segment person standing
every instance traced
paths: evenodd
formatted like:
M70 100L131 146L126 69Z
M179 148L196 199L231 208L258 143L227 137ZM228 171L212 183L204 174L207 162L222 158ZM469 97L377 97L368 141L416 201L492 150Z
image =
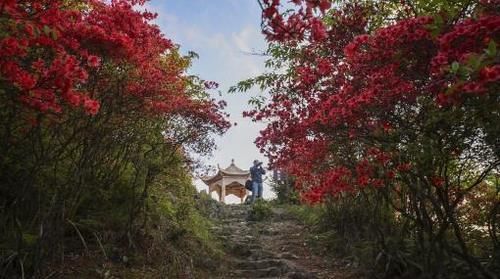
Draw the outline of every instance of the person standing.
M263 190L263 181L262 177L265 173L265 171L262 166L262 162L257 161L259 160L253 160L253 165L250 169L251 178L252 182L252 196L251 200L252 204L254 202L256 198L262 198Z

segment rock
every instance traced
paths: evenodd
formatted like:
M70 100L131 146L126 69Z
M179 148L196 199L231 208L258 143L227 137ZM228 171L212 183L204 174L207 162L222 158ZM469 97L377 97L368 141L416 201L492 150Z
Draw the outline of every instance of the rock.
M272 267L281 267L285 266L285 263L279 260L275 259L266 259L262 260L240 260L235 263L236 268L241 269L264 269Z
M288 278L293 279L317 279L317 277L314 273L303 271L299 271L297 272L293 272L289 274L288 273Z
M290 260L294 260L299 258L298 256L292 253L288 252L284 252L278 255L280 256L277 257Z
M237 276L233 278L263 278L283 275L284 272L279 268L277 267L268 267L270 268L258 269L238 270L234 270L232 273L233 276Z
M224 265L228 270L219 277L222 278L281 278L304 279L328 278L332 273L327 269L328 264L319 258L315 259L305 241L307 234L307 228L289 215L284 208L272 209L275 216L265 222L246 221L250 206L244 205L224 205L220 207L209 204L218 213L212 214L219 217L215 227L211 230L222 242L223 246L227 252L227 261ZM304 263L308 264L313 262L317 265L312 270L321 270L321 274L312 272L310 266L304 266ZM199 201L203 201L202 197Z

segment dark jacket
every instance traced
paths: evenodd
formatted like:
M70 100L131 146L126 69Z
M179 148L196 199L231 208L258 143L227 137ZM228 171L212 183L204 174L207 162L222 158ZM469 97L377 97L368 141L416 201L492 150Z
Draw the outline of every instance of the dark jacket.
M257 166L252 166L250 169L251 178L253 182L262 183L262 175L265 174L265 170L263 169L261 165Z

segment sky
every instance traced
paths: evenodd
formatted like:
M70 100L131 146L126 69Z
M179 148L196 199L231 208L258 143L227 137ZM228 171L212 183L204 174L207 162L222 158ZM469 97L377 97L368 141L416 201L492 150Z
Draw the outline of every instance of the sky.
M255 158L267 164L266 159L255 146L254 141L265 124L255 123L248 119L242 117L242 112L249 109L248 101L250 97L260 94L257 89L244 93L228 94L227 89L241 80L258 75L264 71L264 57L250 54L263 52L266 47L264 38L260 31L260 22L261 10L256 0L152 0L147 3L146 9L158 13L158 17L154 23L158 25L167 37L181 46L181 52L186 53L190 50L196 52L200 57L190 70L190 74L195 74L206 80L212 80L219 83L222 96L215 92L214 97L225 100L228 104L226 110L230 115L230 123L237 123L224 136L216 138L217 149L211 158L204 158L205 162L213 167L219 165L223 168L229 166L233 158L236 165L243 169L248 169ZM264 198L270 198L274 195L270 190L268 185L264 185ZM195 183L198 190L209 188L200 180L196 178ZM228 196L225 201L229 203L240 202L235 196Z

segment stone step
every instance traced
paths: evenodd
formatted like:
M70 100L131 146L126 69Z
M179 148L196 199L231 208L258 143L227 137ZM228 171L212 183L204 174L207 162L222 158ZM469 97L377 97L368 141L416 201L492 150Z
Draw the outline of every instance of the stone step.
M251 236L234 234L228 234L230 235L224 234L226 235L219 235L218 238L219 238L226 241L234 242L238 242L251 243L256 241L256 238L255 238Z
M222 225L223 231L220 231L220 233L227 234L235 234L250 235L251 229L251 228L245 225L237 224L230 224L226 225Z
M245 238L247 236L251 236L253 237L250 231L249 230L241 229L228 229L230 230L221 231L223 232L214 233L215 236L230 237L236 236L241 238Z
M304 248L302 237L304 227L289 220L287 216L278 210L269 222L260 222L247 220L252 206L246 205L223 205L218 219L210 230L221 242L228 254L228 260L227 264L232 268L219 278L261 278L274 279L278 278L303 279L315 279L319 276L312 272L304 270L293 261L298 259ZM271 247L275 248L275 252L270 251ZM269 241L273 243L267 248Z
M248 256L248 260L256 260L273 259L277 259L278 257L272 252L267 250L257 249L251 249L250 251L250 255Z
M232 276L236 276L233 278L257 278L276 277L280 277L286 273L286 271L279 267L268 267L270 268L258 269L243 269L233 270L231 273Z
M278 259L264 259L262 260L236 260L234 261L234 265L236 269L248 270L253 269L263 269L273 267L283 267L287 266L286 263Z
M293 243L288 243L283 245L280 247L280 251L300 251L304 249L307 245L307 244L302 242L296 243L295 243L291 242Z
M287 278L292 279L316 279L318 278L314 273L305 271L296 271L287 274Z
M235 219L240 219L245 220L249 214L245 212L242 213L234 214L227 215L222 218L220 218L220 220Z
M227 209L223 211L223 214L226 215L234 215L243 214L247 213L251 211L251 208L238 208L234 209L231 209L227 210Z
M244 258L246 257L250 257L253 253L251 249L249 249L247 245L243 244L228 243L228 248L230 248L233 254L236 256Z
M300 257L296 255L287 251L283 252L279 254L278 253L278 258L280 258L290 260L294 260L299 258Z
M225 219L221 219L220 222L224 225L229 225L234 224L234 225L238 224L241 225L245 225L245 226L249 225L249 220L247 220L246 216L239 217L237 216L238 217L233 217Z
M229 228L222 231L220 231L214 232L215 235L228 236L251 236L251 231L247 228Z

